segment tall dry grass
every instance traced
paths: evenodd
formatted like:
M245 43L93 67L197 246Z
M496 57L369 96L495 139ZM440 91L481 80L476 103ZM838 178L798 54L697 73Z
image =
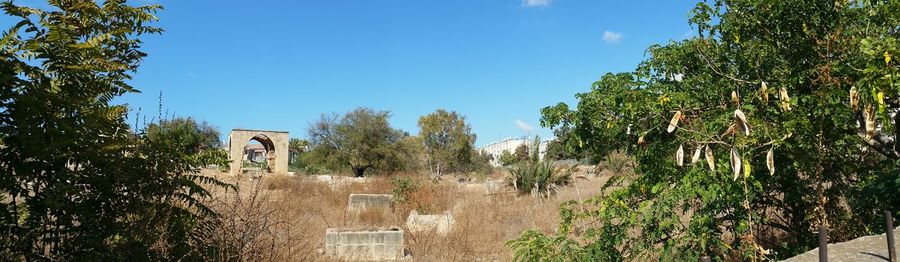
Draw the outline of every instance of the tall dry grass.
M574 183L548 199L516 194L510 187L498 194L486 195L484 191L467 189L453 179L434 180L427 176L416 174L399 174L415 179L417 186L404 202L395 204L389 213L372 212L352 213L347 210L349 195L355 193L390 194L393 188L389 177L373 177L342 185L331 185L308 176L288 176L266 175L259 179L216 175L239 186L237 191L217 190L209 202L211 207L221 214L222 223L217 236L209 240L212 244L227 247L218 260L265 261L328 261L322 256L326 228L345 228L356 229L398 227L405 231L405 245L415 261L510 261L512 256L504 243L515 238L524 230L534 228L551 233L559 223L558 208L561 202L573 199L584 199L599 193L602 183L599 179L576 178ZM404 222L412 209L422 214L440 214L448 212L455 217L454 229L445 237L432 232L409 233Z

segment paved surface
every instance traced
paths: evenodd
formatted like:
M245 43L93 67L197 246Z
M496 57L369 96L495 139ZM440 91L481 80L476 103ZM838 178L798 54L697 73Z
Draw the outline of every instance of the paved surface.
M847 242L828 244L828 255L829 261L878 262L888 261L887 240L885 234L880 235L864 236ZM818 255L819 249L817 248L800 255L784 260L792 262L809 262L818 261ZM894 229L895 246L895 248L900 249L900 227Z

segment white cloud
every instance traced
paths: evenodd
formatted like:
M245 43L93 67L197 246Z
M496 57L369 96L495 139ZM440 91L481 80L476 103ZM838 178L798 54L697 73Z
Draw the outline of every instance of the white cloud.
M526 132L531 132L533 129L533 127L524 122L520 120L515 120L515 123L518 128Z
M606 30L603 34L603 41L607 43L617 43L621 41L624 37L622 33L610 31Z
M522 1L524 6L533 7L543 7L550 6L550 4L554 1L552 0L524 0Z

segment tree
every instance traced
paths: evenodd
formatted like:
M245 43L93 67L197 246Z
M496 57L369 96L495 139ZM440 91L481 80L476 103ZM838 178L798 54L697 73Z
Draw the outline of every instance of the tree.
M893 58L900 54L900 1L783 1L737 0L702 2L691 13L690 23L697 29L698 37L649 48L649 57L632 72L604 75L588 92L575 95L580 102L573 111L565 103L543 109L543 126L570 126L582 147L600 157L614 150L626 150L636 158L638 177L613 179L611 183L622 187L580 203L569 202L562 205L560 233L550 236L534 231L525 232L519 239L510 243L520 260L618 260L627 259L696 260L701 254L745 260L760 258L783 259L816 246L816 227L827 227L834 242L882 231L882 210L900 211L897 128L900 106L900 69Z
M197 175L198 166L227 163L222 150L204 150L194 135L196 130L159 124L154 130L140 129L135 134L125 122L126 106L108 104L113 98L138 91L128 83L145 55L140 49L142 35L161 33L161 29L152 26L159 5L134 7L119 1L72 0L68 1L50 1L48 10L18 6L9 1L0 3L0 9L19 21L5 31L0 41L0 145L0 195L4 196L0 204L0 257L17 261L48 260L156 260L197 259L207 252L215 252L215 247L203 247L201 243L215 219L215 214L200 201L210 194L201 184L207 183L228 186L214 179Z
M553 130L554 135L556 138L548 142L545 157L552 160L561 160L574 159L579 160L586 159L590 162L592 162L593 158L588 150L578 150L579 145L571 133L571 126L565 125L567 126L561 126Z
M527 143L524 143L520 145L515 149L514 155L516 159L516 162L519 162L528 161L531 157Z
M325 159L330 159L332 166L344 166L350 168L356 177L362 177L367 170L372 169L385 172L398 170L402 162L398 155L398 142L404 138L403 132L392 128L388 123L389 113L385 111L377 111L366 108L358 108L339 117L335 114L323 114L320 119L308 128L310 143L314 148L314 152L321 155Z
M520 160L513 154L507 150L504 150L500 155L498 161L499 159L499 163L503 166L508 166L516 163Z
M473 160L474 143L476 139L464 117L454 111L448 112L441 108L433 113L420 117L418 121L418 125L420 129L419 136L422 140L430 169L439 176L443 171L448 170L460 171L465 167L470 166Z
M531 151L529 156L530 158L529 160L533 162L537 162L541 161L540 148L540 146L542 142L539 136L535 136L532 142L529 147L530 151Z
M303 139L295 138L290 138L288 145L290 151L294 153L301 153L307 151L307 147L309 146L309 141Z
M193 152L197 152L208 149L220 148L222 145L218 129L205 122L198 122L191 118L176 118L169 120L162 120L158 123L153 123L149 124L146 131L148 136L152 137L158 135L162 132L169 130L183 129L181 133L185 135L187 140L188 150Z

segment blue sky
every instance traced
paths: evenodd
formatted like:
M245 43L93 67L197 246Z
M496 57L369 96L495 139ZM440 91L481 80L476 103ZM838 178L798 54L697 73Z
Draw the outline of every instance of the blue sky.
M560 102L575 103L574 93L589 91L590 84L605 73L631 70L642 60L648 45L683 39L693 32L686 20L694 1L506 0L433 0L197 1L142 0L136 3L158 2L164 6L158 25L167 31L161 35L145 37L144 50L149 54L132 83L144 93L127 95L116 102L142 109L143 114L156 115L159 92L163 92L163 107L171 114L202 119L220 128L224 137L233 128L286 130L294 137L306 137L306 127L323 112L346 112L358 106L391 111L393 126L416 134L418 117L440 108L457 111L466 116L478 138L479 146L504 137L525 135L527 129L546 138L552 132L539 126L540 108ZM24 0L16 3L40 6L36 0ZM13 22L4 18L0 22L7 27Z

